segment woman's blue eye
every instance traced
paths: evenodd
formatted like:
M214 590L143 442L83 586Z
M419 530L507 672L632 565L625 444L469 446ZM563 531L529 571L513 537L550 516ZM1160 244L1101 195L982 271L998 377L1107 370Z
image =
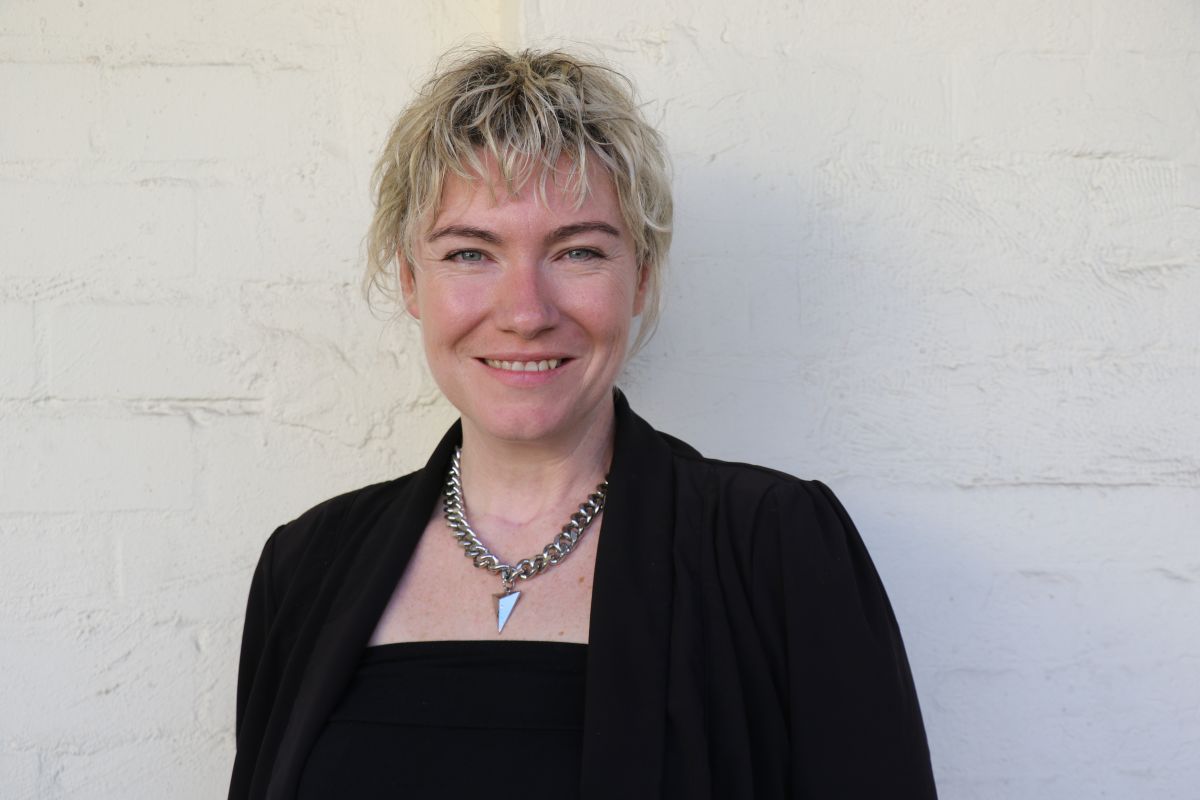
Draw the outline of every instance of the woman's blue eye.
M477 250L462 250L451 254L451 259L457 260L463 262L477 263L483 260L483 254Z
M598 257L599 253L593 249L587 248L574 248L566 252L566 258L575 261L583 261Z

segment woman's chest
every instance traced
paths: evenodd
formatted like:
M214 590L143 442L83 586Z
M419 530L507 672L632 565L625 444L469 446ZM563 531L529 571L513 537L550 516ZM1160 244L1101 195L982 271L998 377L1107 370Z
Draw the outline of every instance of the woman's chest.
M513 588L520 596L507 598L509 613L502 633L498 632L497 595L505 591L498 574L474 566L439 516L429 522L372 635L370 645L409 641L514 639L587 643L599 519L567 558L531 579L516 582ZM534 553L496 553L513 563Z

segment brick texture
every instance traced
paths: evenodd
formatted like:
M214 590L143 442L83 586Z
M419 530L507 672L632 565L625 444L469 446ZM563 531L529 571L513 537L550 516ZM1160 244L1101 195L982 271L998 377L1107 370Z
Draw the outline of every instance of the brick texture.
M1132 5L1118 0L750 3L615 0L564 4L515 0L122 2L9 0L0 13L0 633L0 797L120 800L222 797L233 753L233 695L242 609L254 559L269 532L323 498L417 467L453 416L425 370L415 325L372 315L359 294L371 166L393 116L440 52L462 40L569 45L586 42L633 77L674 158L677 217L665 317L657 336L621 379L639 412L710 455L765 464L832 483L858 523L892 596L913 665L944 798L1070 800L1080 797L1193 798L1200 779L1196 630L1200 628L1200 415L1200 5L1188 0Z

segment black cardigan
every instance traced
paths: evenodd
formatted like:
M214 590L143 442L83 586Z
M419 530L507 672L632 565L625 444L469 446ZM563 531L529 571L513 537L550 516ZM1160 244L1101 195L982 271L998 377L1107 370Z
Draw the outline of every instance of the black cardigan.
M763 468L706 459L682 442L651 429L617 392L615 444L603 534L598 541L589 635L581 796L586 800L659 798L795 798L863 800L936 798L927 744L908 663L890 604L858 533L829 488ZM242 646L237 695L237 751L229 797L233 798L292 798L310 749L346 686L435 506L461 426L456 423L420 471L328 500L275 531L265 545L251 587Z

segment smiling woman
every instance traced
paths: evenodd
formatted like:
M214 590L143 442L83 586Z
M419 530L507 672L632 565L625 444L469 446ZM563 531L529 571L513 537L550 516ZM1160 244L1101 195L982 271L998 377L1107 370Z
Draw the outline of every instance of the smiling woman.
M492 442L537 443L565 452L585 448L598 455L608 448L612 424L612 388L624 360L632 320L643 308L647 272L639 269L633 239L624 224L611 179L593 163L589 168L588 193L578 201L564 188L569 167L561 162L539 193L531 183L508 192L493 158L484 159L486 173L472 180L450 175L429 234L415 243L413 264L401 257L400 274L407 308L421 323L427 360L441 390L463 415L464 439L492 449Z
M886 595L853 525L826 486L753 466L715 461L642 421L615 387L639 316L638 342L652 330L671 225L671 199L660 138L642 119L627 84L613 71L565 54L490 50L465 54L435 75L394 127L378 168L369 278L419 320L427 360L440 389L461 414L421 471L325 501L270 536L251 585L238 687L238 747L230 798L477 797L507 788L508 776L535 767L537 779L520 783L522 798L824 798L935 797L927 748L907 661Z

